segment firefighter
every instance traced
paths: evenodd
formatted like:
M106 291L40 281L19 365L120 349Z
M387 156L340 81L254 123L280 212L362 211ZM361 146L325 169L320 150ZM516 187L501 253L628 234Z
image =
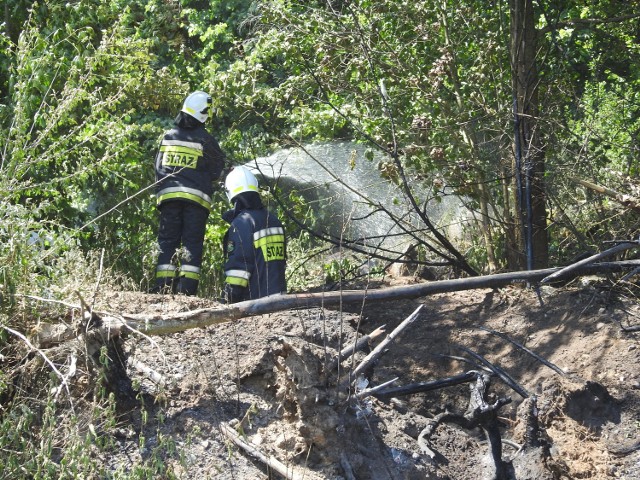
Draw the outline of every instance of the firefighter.
M224 269L225 281L225 301L232 303L259 298L276 294L286 293L285 269L286 265L286 245L284 228L277 216L264 207L259 192L258 180L247 167L238 166L232 169L225 179L225 189L233 208L223 214L223 219L231 224L223 240L225 259Z
M210 95L202 91L195 91L186 98L180 111L174 121L174 128L165 132L155 159L157 205L160 215L158 238L160 252L157 260L156 275L156 285L151 291L161 293L180 293L195 296L199 282L206 223L211 207L214 185L219 179L225 163L225 156L217 141L204 127L210 112L212 100Z

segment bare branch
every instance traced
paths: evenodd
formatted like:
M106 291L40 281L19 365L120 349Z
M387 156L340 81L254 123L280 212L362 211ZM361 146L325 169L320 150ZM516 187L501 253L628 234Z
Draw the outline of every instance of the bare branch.
M319 476L312 474L311 470L299 468L294 469L293 465L285 465L277 459L267 455L262 452L256 447L244 441L238 433L229 425L225 423L221 423L220 428L223 434L236 445L241 448L247 453L278 473L288 480L319 480Z
M528 398L530 396L528 392L521 386L509 375L505 371L499 367L493 364L486 359L482 356L465 347L459 345L455 347L467 353L486 366L495 374L503 380L504 382L521 396L524 398Z
M603 194L613 199L619 203L636 211L640 211L640 199L634 197L626 194L621 193L606 187L573 177L570 180L593 191Z
M510 338L506 335L490 328L481 326L478 326L474 328L480 329L500 337L508 341L517 347L533 357L545 365L561 375L565 377L566 372L559 367L538 355L523 345Z
M375 392L373 395L377 398L387 398L422 393L473 381L477 378L478 372L474 371L470 371L465 373L454 376L432 381L422 382L416 383Z
M53 372L60 378L62 384L69 395L71 397L68 384L64 375L59 371L55 365L47 356L43 351L33 345L24 335L17 331L5 325L0 325L1 329L2 328L12 335L18 338L33 351L37 352L50 367Z
M395 376L395 378L374 387L357 392L354 396L355 398L360 399L371 396L377 396L376 394L381 390L396 382L400 378Z
M336 368L338 364L347 358L364 349L374 340L385 332L384 325L374 330L370 334L361 336L354 344L346 347L339 353L336 359L329 363L326 370L330 371Z
M390 333L357 367L350 373L349 378L354 379L374 362L384 351L387 346L392 342L410 325L419 318L419 315L424 305L420 305L417 309Z

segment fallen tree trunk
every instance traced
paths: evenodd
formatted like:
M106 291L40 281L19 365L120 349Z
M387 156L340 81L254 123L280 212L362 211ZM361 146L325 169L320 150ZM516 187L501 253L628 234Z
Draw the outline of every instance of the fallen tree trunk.
M637 247L640 243L637 241L625 241L611 248L597 254L588 257L573 264L563 268L542 279L540 283L544 284L549 283L570 275L582 266L591 264L603 258L609 257L617 253L622 252Z
M100 315L104 329L110 336L116 336L129 331L140 332L146 335L161 335L179 332L194 328L201 328L242 318L293 309L332 307L342 304L362 303L365 298L367 303L375 303L391 300L412 299L435 294L475 289L498 288L517 283L537 283L560 269L558 267L538 270L512 272L467 278L428 282L418 284L366 290L345 290L332 292L288 294L266 297L259 299L211 308L195 310L169 316L124 314L119 315L107 314ZM619 272L640 267L640 259L584 265L570 272L572 277L603 272ZM43 325L35 339L41 347L58 344L75 337L77 333L72 329L55 330L60 325Z

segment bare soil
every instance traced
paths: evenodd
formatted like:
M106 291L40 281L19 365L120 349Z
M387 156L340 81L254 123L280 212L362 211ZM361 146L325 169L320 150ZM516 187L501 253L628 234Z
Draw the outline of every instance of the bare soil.
M498 413L507 478L530 479L640 479L640 332L624 330L640 323L640 304L587 281L557 289L546 287L539 292L519 286L496 290L474 290L378 304L345 306L341 311L325 309L298 310L259 316L159 337L126 339L130 375L143 400L123 412L116 436L116 447L107 460L114 469L132 470L142 459L161 454L170 471L179 479L253 479L283 478L261 460L230 442L222 427L231 424L242 440L268 458L275 458L290 470L290 478L357 479L436 479L475 480L495 477L495 469L483 429L467 430L450 421L439 424L429 439L430 453L417 440L432 418L445 411L464 415L470 400L470 383L394 398L357 397L345 377L368 353L360 352L330 371L327 367L341 349L383 324L388 335L422 303L420 318L396 338L358 386L370 388L396 378L393 387L449 377L483 367L469 350L501 369L529 394L528 402L498 377L492 377L489 399L512 398ZM112 312L169 314L216 305L210 300L180 296L113 293L102 297L100 308ZM526 406L534 397L542 444L540 449L519 448L526 443ZM508 339L516 342L567 373L563 376Z

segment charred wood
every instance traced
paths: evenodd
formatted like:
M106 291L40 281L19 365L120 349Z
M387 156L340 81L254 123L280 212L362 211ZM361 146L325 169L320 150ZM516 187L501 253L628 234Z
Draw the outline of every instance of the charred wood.
M540 281L541 284L548 283L562 279L568 276L572 276L579 269L604 258L610 257L617 253L637 247L640 243L637 241L625 241L611 248L597 254L588 257L561 269L547 276Z
M467 353L477 360L489 369L496 375L506 384L524 398L529 398L529 393L520 385L506 372L501 368L493 364L482 356L463 346L458 345L455 347Z
M384 353L388 345L393 342L396 338L400 336L403 331L417 320L424 305L420 305L413 313L402 322L382 341L365 358L348 376L349 381L357 378L359 374L363 373L365 371ZM345 384L344 380L341 384Z
M531 356L543 364L562 376L566 376L566 372L551 362L540 356L535 353L523 345L504 334L495 330L486 327L480 326L475 327L497 336L511 343Z
M352 356L357 352L370 348L372 342L385 332L384 325L374 330L370 334L361 336L354 344L346 347L340 351L336 359L332 360L327 367L327 371L331 371L335 369L341 361Z
M399 387L391 388L373 393L372 396L382 399L394 397L403 396L426 392L448 387L470 382L475 380L478 372L470 371L465 373L454 376L432 381L415 383Z
M495 468L494 480L506 480L508 476L507 466L502 459L502 442L498 422L498 410L512 401L510 397L501 397L492 403L488 403L488 389L490 385L490 376L475 372L476 382L470 386L470 401L466 412L462 415L446 411L438 415L423 429L418 438L418 443L422 451L432 459L436 459L436 453L432 450L429 441L439 425L445 422L455 423L468 431L477 427L481 427L487 436Z
M537 397L533 396L524 401L522 406L525 410L524 420L525 426L525 439L524 448L535 448L540 447L543 443L541 440L541 434L538 419Z

